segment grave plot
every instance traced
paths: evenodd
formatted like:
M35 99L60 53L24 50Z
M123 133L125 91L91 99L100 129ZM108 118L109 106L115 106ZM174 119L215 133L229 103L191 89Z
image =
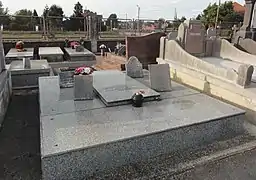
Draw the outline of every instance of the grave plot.
M197 91L188 88L174 82L172 84L172 91L165 92L161 92L161 101L144 102L143 107L136 108L131 105L124 105L120 106L106 107L99 98L96 97L92 100L78 101L74 101L74 97L73 88L60 88L59 83L59 79L56 75L55 77L41 77L39 81L40 119L41 155L43 180L54 179L86 179L92 175L130 164L135 164L141 162L148 162L148 159L183 151L191 147L195 149L203 145L219 140L233 137L244 132L243 124L245 116L245 111L212 98ZM137 79L141 82L140 86L136 81L130 81L130 78L120 72L112 71L95 72L94 77L100 90L106 90L105 94L107 98L123 95L122 90L131 91L127 86L136 89L147 86L141 84L149 84L150 73L144 74L143 78ZM120 89L120 92L113 89Z
M67 54L67 59L69 59L71 61L84 61L88 63L87 66L90 66L96 64L96 57L93 53L88 50L84 48L82 50L78 51L75 49L69 48L65 48L65 50Z
M17 49L14 48L10 49L10 50L5 57L6 63L6 64L10 64L12 61L17 60L22 60L24 58L33 59L34 52L34 48L26 48L26 51L22 52L18 52Z
M64 53L62 52L61 48L57 47L40 47L39 49L39 53L40 59L47 59L48 62L61 62L63 61L63 57Z
M160 94L134 79L119 71L112 70L114 71L97 71L93 73L93 86L95 90L95 91L106 106L113 106L118 105L129 104L134 93L138 92L139 91L143 91L144 93L144 98L146 101L159 99L160 95Z
M47 61L45 60L28 60L29 62L29 66L26 67L24 64L25 61L12 61L10 67L12 82L12 88L15 89L21 89L34 88L38 87L38 78L44 76L50 76L50 69L51 69Z

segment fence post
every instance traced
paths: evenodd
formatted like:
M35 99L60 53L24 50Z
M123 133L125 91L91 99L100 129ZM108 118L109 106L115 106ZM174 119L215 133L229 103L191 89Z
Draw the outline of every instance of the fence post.
M45 38L46 35L46 25L44 16L42 16L43 20L42 18L43 22L43 34Z

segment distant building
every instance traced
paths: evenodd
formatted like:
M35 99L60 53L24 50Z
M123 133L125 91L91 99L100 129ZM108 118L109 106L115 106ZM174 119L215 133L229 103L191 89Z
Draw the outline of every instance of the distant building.
M236 2L234 2L233 5L233 10L238 13L242 15L246 14L245 13L245 6L242 5Z

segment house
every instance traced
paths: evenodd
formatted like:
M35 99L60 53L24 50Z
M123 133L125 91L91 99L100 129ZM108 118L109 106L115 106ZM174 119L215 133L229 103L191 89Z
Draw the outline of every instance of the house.
M242 15L244 15L245 11L245 6L242 5L236 2L234 2L233 5L233 10L238 13Z

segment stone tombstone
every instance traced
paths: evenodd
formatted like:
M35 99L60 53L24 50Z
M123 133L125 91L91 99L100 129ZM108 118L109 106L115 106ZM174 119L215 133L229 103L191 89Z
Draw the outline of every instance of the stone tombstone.
M69 88L74 86L74 73L71 71L62 71L64 72L60 72L59 75L59 82L60 88Z
M0 74L4 69L5 71L5 60L4 49L2 39L2 34L0 31Z
M75 51L78 52L84 52L84 50L85 50L83 46L79 45L75 47Z
M207 29L207 38L211 39L215 39L217 35L216 29L212 27L211 27Z
M184 22L187 24L187 28L185 30L185 36L184 49L189 53L196 55L203 54L204 52L204 44L205 40L204 29L200 21L194 20L188 20Z
M93 100L94 96L93 87L93 75L75 75L74 78L74 100L76 101L89 100Z
M30 59L26 58L23 58L23 68L26 69L30 69L31 67L31 63Z
M250 65L246 64L242 64L244 65L240 65L238 69L238 75L237 84L243 87L246 87L250 85L251 84L252 76L254 69L254 67Z
M143 76L143 67L141 63L140 62L137 57L133 56L131 57L130 57L126 65L126 74L132 78L142 78Z
M152 64L148 66L149 72L149 76L150 84L151 88L159 92L162 92L171 91L171 86L170 69L169 64Z

